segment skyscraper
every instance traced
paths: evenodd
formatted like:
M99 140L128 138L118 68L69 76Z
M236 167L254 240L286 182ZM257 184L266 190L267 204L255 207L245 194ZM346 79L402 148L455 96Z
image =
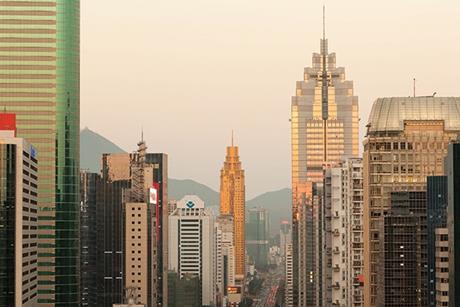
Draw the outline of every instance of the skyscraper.
M285 258L287 245L292 243L292 233L290 221L284 220L280 222L280 255Z
M229 286L235 286L235 261L234 242L233 237L234 233L233 228L233 216L229 215L220 215L216 220L215 226L216 242L216 249L215 253L216 261L216 271L217 297L217 303L222 303L225 307L228 294L227 290Z
M363 184L362 159L358 158L345 159L343 164L332 167L326 169L324 178L323 221L324 227L322 235L323 247L325 251L322 255L322 281L323 301L324 305L347 306L363 306L362 284L363 264Z
M80 274L81 306L96 307L97 303L96 299L97 295L97 287L96 278L98 262L97 255L97 207L100 200L101 186L101 175L85 171L80 171L80 189L81 193L80 212Z
M306 300L299 292L299 288L304 282L298 279L306 275L310 279L317 279L319 259L315 259L317 253L313 253L303 262L299 257L300 250L304 250L307 238L299 233L300 223L311 223L309 232L317 233L322 231L316 228L321 226L319 213L310 208L305 210L313 212L312 222L300 221L302 207L312 205L301 202L311 196L304 197L305 185L309 182L322 184L324 165L329 164L339 163L343 158L357 156L359 152L358 136L359 132L358 98L353 94L353 82L345 79L345 68L336 66L336 54L328 52L328 42L326 38L323 23L323 37L320 42L320 53L313 53L313 65L304 69L304 79L296 83L296 95L292 97L291 110L292 173L292 198L294 273L294 305ZM322 242L318 241L314 246L318 249ZM306 265L310 265L313 269L307 270ZM311 291L319 293L315 289Z
M50 305L54 303L58 306L79 306L79 180L79 45L79 0L52 0L46 1L33 0L29 1L0 1L0 109L17 114L17 135L28 140L35 146L42 157L39 162L40 176L38 181L39 197L39 262L38 303Z
M38 276L37 267L37 238L38 212L37 191L38 165L36 149L23 139L15 137L15 119L14 114L4 114L0 115L0 242L0 306L18 306L32 307L37 305L37 280Z
M269 243L269 213L267 209L261 208L252 208L247 211L248 216L245 218L247 219L246 226L246 241L247 251L248 255L254 263L256 268L260 268L265 269L268 265Z
M364 143L363 167L364 171L364 275L364 306L376 306L377 295L380 288L377 269L380 263L380 241L382 237L379 226L383 223L383 218L391 208L391 192L400 191L426 191L426 176L444 175L444 157L446 156L448 143L456 138L460 130L460 98L450 97L433 97L408 97L380 98L375 101L372 108L367 126L367 133Z
M459 249L460 243L460 191L458 187L460 186L460 142L456 142L449 145L448 151L448 155L446 159L446 174L448 178L448 207L447 222L449 246L448 257L449 264L448 273L449 288L448 292L449 298L448 302L450 307L458 306L458 302L460 302L460 264L460 253Z
M238 154L238 147L233 145L233 135L231 146L227 147L227 152L223 167L220 174L220 213L223 215L229 215L233 216L234 228L235 264L235 278L241 281L245 278L245 177Z
M102 203L97 209L98 229L98 235L97 250L99 262L97 277L98 306L111 306L115 303L120 303L124 300L125 288L148 281L149 285L146 294L142 296L147 306L167 306L167 218L168 214L167 201L167 155L162 153L146 153L147 148L143 139L138 145L138 152L131 153L103 154L102 177L103 182ZM132 272L138 276L139 270L127 270L127 265L131 269L133 265L137 268L140 264L146 279L132 279ZM133 252L142 254L142 257L131 257ZM128 228L133 222L141 227ZM135 207L140 213L128 213ZM140 238L134 232L144 230ZM128 251L126 243L131 243ZM133 243L137 249L131 248ZM141 286L141 290L148 286ZM128 242L127 237L133 242Z
M198 278L201 292L201 305L206 306L211 306L215 304L215 293L216 279L215 281L214 248L215 241L214 234L214 220L212 215L209 211L205 209L204 202L198 197L194 195L186 195L177 204L177 208L169 217L169 235L168 239L169 251L169 262L168 260L169 271L178 272L178 279L182 279L188 275Z
M444 245L447 242L441 242L437 240L441 238L441 233L447 232L447 200L448 196L447 185L447 176L429 176L427 179L427 229L428 279L428 306L436 306L437 296L437 290L436 288L439 280L441 279L440 274L449 276L447 272L438 271L437 266L437 262L438 244ZM448 253L442 250L441 255ZM440 264L447 267L449 266L445 263Z

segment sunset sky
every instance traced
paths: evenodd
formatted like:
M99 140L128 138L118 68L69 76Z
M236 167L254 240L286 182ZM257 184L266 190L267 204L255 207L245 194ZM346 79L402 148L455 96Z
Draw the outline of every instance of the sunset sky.
M337 52L337 65L345 67L348 80L353 80L360 104L361 127L365 126L372 103L379 96L412 96L412 79L416 77L417 95L460 96L460 38L459 23L460 1L408 0L373 1L243 0L184 0L180 1L138 0L92 0L81 3L81 127L86 126L108 138L126 150L134 150L143 125L149 151L169 153L169 173L171 178L194 179L217 190L219 185L219 173L233 128L246 174L247 199L267 191L290 187L290 112L291 96L295 94L295 82L302 79L304 66L311 66L311 54L318 51L321 32L322 5L326 3L329 52ZM361 129L361 140L365 132Z

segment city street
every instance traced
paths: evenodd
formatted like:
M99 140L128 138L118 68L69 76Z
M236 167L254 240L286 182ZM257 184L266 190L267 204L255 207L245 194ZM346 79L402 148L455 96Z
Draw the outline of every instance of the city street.
M264 306L273 307L276 305L276 299L278 290L281 282L283 278L283 269L284 268L280 267L275 270L270 272L265 275L265 281L259 294L256 300L258 300L254 304L255 307L266 307Z

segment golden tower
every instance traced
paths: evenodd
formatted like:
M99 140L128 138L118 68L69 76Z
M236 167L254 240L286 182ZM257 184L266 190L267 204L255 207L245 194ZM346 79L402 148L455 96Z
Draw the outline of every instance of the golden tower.
M238 147L233 145L233 134L231 146L226 147L226 156L220 177L220 213L223 215L229 215L233 216L234 230L235 262L235 274L238 279L244 279L245 273L245 182L244 171L241 166L238 153Z

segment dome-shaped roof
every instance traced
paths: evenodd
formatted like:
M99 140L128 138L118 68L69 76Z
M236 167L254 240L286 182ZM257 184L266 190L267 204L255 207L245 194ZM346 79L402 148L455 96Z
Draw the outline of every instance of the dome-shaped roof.
M418 120L437 121L444 121L444 126L446 131L460 131L460 97L430 97L402 97L378 98L374 103L369 117L368 126L368 135L376 132L397 131L404 131L404 121L414 121Z

